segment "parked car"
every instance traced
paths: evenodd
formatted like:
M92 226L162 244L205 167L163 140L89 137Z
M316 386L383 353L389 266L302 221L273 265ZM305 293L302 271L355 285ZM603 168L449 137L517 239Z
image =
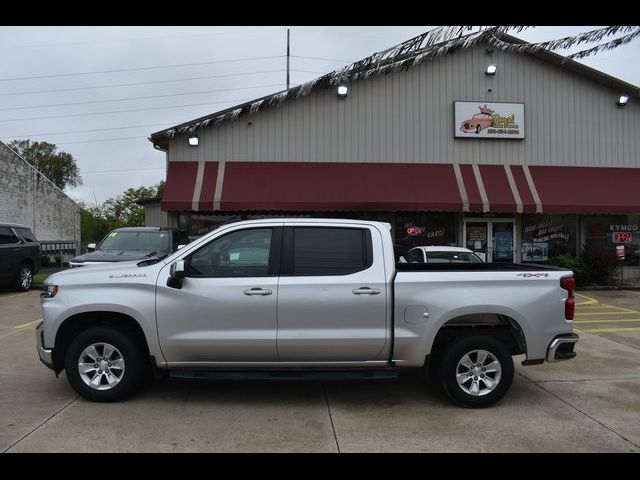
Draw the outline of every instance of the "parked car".
M419 246L410 249L405 258L407 263L483 263L482 259L472 251L466 248L459 247L437 246Z
M33 277L39 270L41 265L40 252L40 246L30 228L17 224L0 222L0 283L9 285L19 291L27 291L31 286L33 281Z
M80 267L88 265L104 264L106 262L117 262L141 260L153 257L163 258L189 243L188 237L184 231L173 228L149 227L125 227L111 231L98 245L89 243L88 248L89 252L72 258L69 263L70 267Z
M370 221L290 218L243 221L222 226L163 259L67 270L48 277L42 293L43 322L35 329L40 360L57 374L64 370L71 385L82 397L94 401L119 401L133 392L149 368L183 379L394 379L402 368L424 369L440 381L450 398L459 405L480 407L494 403L508 391L514 375L512 355L525 355L524 366L570 359L579 336L573 333L575 283L570 270L536 265L478 263L395 263L390 224Z

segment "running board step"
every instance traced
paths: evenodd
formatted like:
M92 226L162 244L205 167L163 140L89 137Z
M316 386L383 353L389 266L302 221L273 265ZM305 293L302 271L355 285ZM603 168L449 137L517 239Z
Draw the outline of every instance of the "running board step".
M322 371L295 371L291 370L283 371L270 370L258 371L189 370L175 370L169 372L170 378L184 380L223 381L373 381L394 380L398 378L397 370L386 369L384 370Z

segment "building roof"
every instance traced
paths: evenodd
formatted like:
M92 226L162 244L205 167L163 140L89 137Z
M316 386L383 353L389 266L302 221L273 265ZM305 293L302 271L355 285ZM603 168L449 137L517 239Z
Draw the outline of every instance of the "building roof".
M521 30L525 27L499 27L482 30L466 35L461 34L466 27L448 27L431 30L383 51L372 55L340 69L328 73L309 82L225 109L151 134L149 140L155 145L166 146L172 137L180 133L192 132L200 128L217 125L236 119L241 115L252 114L267 107L280 105L287 101L307 95L320 88L381 75L395 71L409 68L419 64L454 52L460 49L467 49L484 42L499 50L517 50L518 45L526 45L530 43L505 33L509 29ZM640 88L548 50L542 49L534 52L526 52L540 59L554 64L630 95L640 97ZM456 30L460 30L460 36L452 39L440 41Z

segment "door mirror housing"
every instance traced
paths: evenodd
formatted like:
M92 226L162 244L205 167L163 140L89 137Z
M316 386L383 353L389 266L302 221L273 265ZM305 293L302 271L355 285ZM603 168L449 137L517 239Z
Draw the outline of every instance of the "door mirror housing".
M96 247L96 243L89 243L87 246L87 251L90 252L91 252L95 251Z
M187 275L190 263L190 258L178 260L171 264L170 269L170 273L169 277L167 281L167 286L178 289L182 288L183 280Z

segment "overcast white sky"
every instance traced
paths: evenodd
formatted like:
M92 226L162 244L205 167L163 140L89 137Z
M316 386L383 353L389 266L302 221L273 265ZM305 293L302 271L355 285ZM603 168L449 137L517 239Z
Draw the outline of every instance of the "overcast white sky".
M126 188L152 185L164 178L164 153L155 150L146 138L150 133L283 89L285 82L286 29L291 28L291 83L299 84L398 43L434 27L426 26L350 26L149 27L50 27L0 27L0 140L6 143L15 138L51 142L76 157L84 182L83 186L66 191L72 198L91 203L121 194ZM635 85L640 85L640 41L582 60L586 64ZM543 41L590 30L593 26L539 27L521 32L518 36L528 41Z

